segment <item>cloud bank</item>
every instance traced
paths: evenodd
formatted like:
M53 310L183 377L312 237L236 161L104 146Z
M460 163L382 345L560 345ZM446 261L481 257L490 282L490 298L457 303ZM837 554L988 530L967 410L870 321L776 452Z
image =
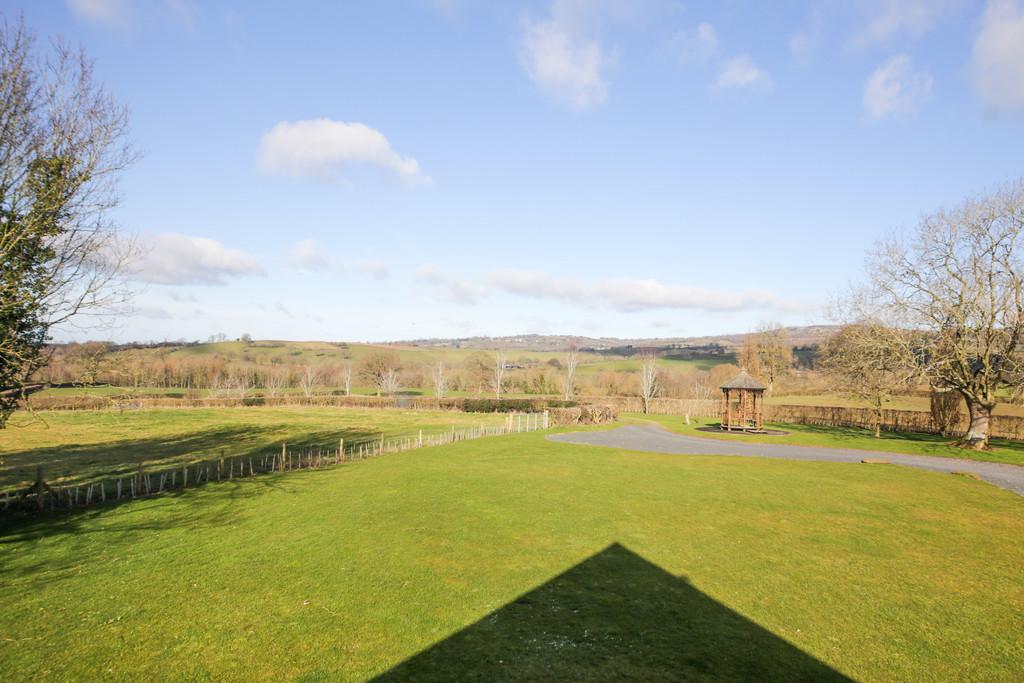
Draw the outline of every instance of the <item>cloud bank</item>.
M983 17L981 29L973 45L971 72L974 88L986 107L992 111L1011 113L1024 113L1024 4L1018 0L989 0Z
M243 276L262 275L266 273L253 256L241 251L229 249L216 240L173 233L164 233L143 241L143 254L130 268L132 278L143 282L165 285L225 285L225 278Z
M350 123L323 118L292 122L281 121L263 135L259 149L260 166L267 172L309 177L330 181L340 179L346 167L353 165L368 165L375 166L409 183L429 182L429 178L423 174L417 159L396 153L387 138L379 131L361 123Z
M610 278L587 282L574 277L553 275L542 271L505 268L491 271L475 283L453 276L434 264L424 264L417 269L414 278L416 282L427 287L433 296L441 300L472 305L493 294L505 294L540 300L548 300L588 309L599 309L627 312L687 309L715 313L768 309L785 313L806 312L812 308L808 303L785 300L770 292L758 289L730 291L676 284L666 284L654 279Z

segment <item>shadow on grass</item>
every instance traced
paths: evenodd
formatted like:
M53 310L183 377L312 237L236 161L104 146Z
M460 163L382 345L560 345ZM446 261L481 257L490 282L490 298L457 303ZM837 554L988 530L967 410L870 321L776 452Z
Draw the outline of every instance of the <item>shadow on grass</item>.
M797 425L781 423L771 423L772 427L788 428L806 434L820 436L843 441L868 439L881 442L890 441L911 442L939 448L954 448L957 440L953 437L943 437L937 434L903 431L882 431L879 437L875 439L873 430L855 427L837 427L813 425ZM1024 455L1024 442L1015 441L997 438L993 438L989 441L992 447L1009 451L1017 454ZM971 451L964 449L964 457L970 457Z
M95 553L94 545L98 537L113 547L124 547L134 542L145 544L147 534L174 529L183 529L192 532L234 525L240 520L239 502L273 492L302 493L302 482L296 478L304 474L320 474L315 469L297 472L276 473L203 484L199 487L165 492L155 496L130 499L71 510L47 511L43 513L15 515L0 518L0 550L52 537L61 537L61 553L21 553L15 562L0 562L0 580L29 579L32 586L61 579L66 571L77 571L82 557ZM115 512L115 508L128 508L132 503L138 507Z
M374 680L383 682L442 680L448 681L541 680L724 680L849 681L847 677L701 592L688 582L665 571L618 544L613 545L444 640L405 661Z
M93 482L100 479L134 474L140 461L149 469L160 469L180 464L223 457L253 457L280 453L280 427L256 427L245 425L237 427L221 427L162 438L128 439L80 445L64 445L6 453L3 457L4 465L0 466L0 488L29 485L34 480L36 466L43 465L45 480L63 485L77 485ZM320 448L336 450L340 438L345 438L346 449L378 441L380 431L350 428L309 432L287 441L290 451Z

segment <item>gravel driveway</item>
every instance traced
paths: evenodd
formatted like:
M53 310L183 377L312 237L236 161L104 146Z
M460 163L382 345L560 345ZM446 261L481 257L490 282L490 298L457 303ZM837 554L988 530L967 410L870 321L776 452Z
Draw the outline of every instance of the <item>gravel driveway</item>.
M578 432L548 436L551 441L620 448L628 450L675 454L745 456L765 457L782 459L857 463L866 458L884 459L890 463L938 472L970 472L999 487L1024 496L1024 466L929 456L910 455L862 450L755 443L694 437L676 434L653 425L628 425L608 431Z

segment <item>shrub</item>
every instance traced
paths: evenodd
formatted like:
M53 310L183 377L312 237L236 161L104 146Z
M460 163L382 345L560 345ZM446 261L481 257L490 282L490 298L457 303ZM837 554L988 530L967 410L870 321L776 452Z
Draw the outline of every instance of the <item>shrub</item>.
M487 412L491 413L496 412L535 412L540 409L539 402L529 399L465 399L463 402L463 412Z

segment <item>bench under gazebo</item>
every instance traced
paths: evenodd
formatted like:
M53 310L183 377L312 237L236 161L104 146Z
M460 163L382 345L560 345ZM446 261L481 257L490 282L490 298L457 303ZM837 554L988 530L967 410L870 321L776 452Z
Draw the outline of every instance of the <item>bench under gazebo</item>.
M724 402L720 429L727 431L763 432L763 404L766 387L744 370L721 386Z

